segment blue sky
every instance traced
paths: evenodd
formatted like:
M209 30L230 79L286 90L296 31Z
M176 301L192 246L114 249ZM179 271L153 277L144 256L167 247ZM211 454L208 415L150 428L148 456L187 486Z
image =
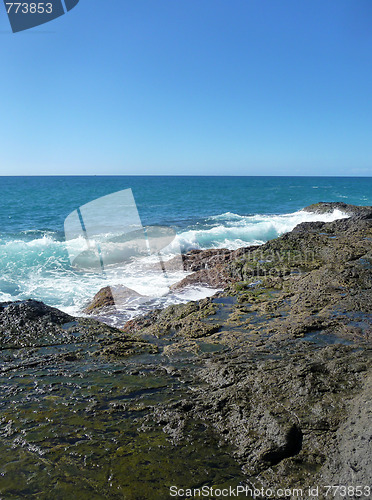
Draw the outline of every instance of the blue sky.
M45 25L13 35L2 4L0 14L1 74L0 83L0 175L89 174L224 175L372 175L372 2L368 0L82 0L67 14Z

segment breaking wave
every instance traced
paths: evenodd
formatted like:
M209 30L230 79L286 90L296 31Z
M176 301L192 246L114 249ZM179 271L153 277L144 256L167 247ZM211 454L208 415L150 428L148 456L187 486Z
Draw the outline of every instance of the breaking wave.
M169 285L180 280L184 275L180 269L174 269L167 274L166 279L159 279L159 273L152 268L154 256L145 261L146 266L139 267L135 261L131 264L124 267L117 266L104 272L85 272L72 267L70 261L67 245L61 233L49 231L27 231L13 235L0 235L0 301L21 300L32 298L43 301L49 305L57 307L71 314L79 314L94 294L104 286L124 284L128 288L137 290L141 294L154 297L153 306L165 305L176 302L182 302L200 298L214 292L200 287L177 293L169 293ZM302 211L281 215L240 215L229 212L207 218L178 233L176 237L164 252L164 260L177 254L180 248L183 253L191 249L224 248L235 249L239 247L263 243L293 229L298 223L316 221L331 221L348 216L336 209L332 214L316 214ZM134 302L127 314L127 319L143 311L143 304ZM77 240L72 243L78 247L82 242Z
M335 210L331 213L325 214L319 214L303 211L298 211L293 213L281 215L251 215L243 216L229 212L224 214L214 216L207 219L205 227L201 228L194 228L181 233L177 237L183 251L187 251L195 248L199 249L212 248L224 248L235 249L244 246L262 244L283 234L290 231L297 225L303 222L321 221L328 222L348 216L339 210Z

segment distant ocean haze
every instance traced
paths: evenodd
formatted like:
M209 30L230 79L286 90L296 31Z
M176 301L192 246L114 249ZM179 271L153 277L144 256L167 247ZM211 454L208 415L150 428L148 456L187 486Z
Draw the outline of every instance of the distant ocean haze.
M215 290L196 287L177 294L169 292L150 271L140 274L136 262L109 270L108 274L85 272L71 266L64 235L64 221L69 214L86 203L119 190L132 189L140 218L143 226L158 225L169 226L175 230L176 237L166 250L163 258L171 258L181 247L182 253L192 249L225 248L233 249L254 244L261 244L291 230L298 224L305 221L322 220L326 221L341 217L340 213L318 215L300 211L303 207L319 201L338 201L360 205L372 205L372 178L290 177L225 177L96 176L92 177L1 177L2 197L0 207L0 301L20 300L34 298L73 314L78 314L102 286L123 284L129 288L139 285L141 293L156 298L148 307L195 299L210 294ZM133 304L123 313L123 319L131 317L143 311L143 303ZM179 272L168 278L175 282L183 277Z

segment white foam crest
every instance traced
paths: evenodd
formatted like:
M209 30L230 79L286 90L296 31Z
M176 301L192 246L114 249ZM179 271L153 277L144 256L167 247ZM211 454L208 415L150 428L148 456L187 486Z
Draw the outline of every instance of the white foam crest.
M28 241L18 239L7 241L3 241L0 247L4 247L7 249L12 249L16 250L19 249L24 250L28 248L45 247L57 245L58 246L65 245L65 243L57 240L50 236L45 234L41 237Z
M245 217L246 216L244 216L230 212L227 212L219 215L211 216L210 219L215 220L239 220Z
M207 229L195 229L183 232L177 236L177 242L181 247L184 252L192 249L223 248L235 249L241 246L260 244L277 237L287 232L291 231L294 227L303 222L311 222L318 221L329 222L334 220L348 217L348 215L337 209L331 213L321 214L303 211L280 215L264 215L242 216L240 220L235 220L231 221L227 220L225 224L219 224Z
M11 294L3 292L0 291L0 302L8 302L14 300L13 296Z

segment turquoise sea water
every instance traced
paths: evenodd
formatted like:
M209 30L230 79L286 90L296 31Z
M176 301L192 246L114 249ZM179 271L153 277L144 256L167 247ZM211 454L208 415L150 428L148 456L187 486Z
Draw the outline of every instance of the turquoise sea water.
M177 233L176 241L183 252L195 248L223 247L234 248L251 244L260 244L290 230L298 223L307 220L337 218L340 214L316 216L300 211L304 206L320 201L339 201L362 205L372 205L372 178L288 177L158 177L97 176L93 177L1 177L0 226L0 301L34 298L72 313L79 313L90 298L103 286L107 285L107 276L79 273L71 266L66 246L64 232L64 221L70 213L88 202L117 191L132 188L139 215L143 225L170 225ZM203 295L204 291L200 289L187 292L183 297L169 297L170 301L185 300ZM164 291L156 290L156 282L149 280L145 283L154 295L164 295ZM116 275L116 282L121 283L121 275ZM170 246L169 254L176 250ZM138 275L133 275L131 279L139 279Z

